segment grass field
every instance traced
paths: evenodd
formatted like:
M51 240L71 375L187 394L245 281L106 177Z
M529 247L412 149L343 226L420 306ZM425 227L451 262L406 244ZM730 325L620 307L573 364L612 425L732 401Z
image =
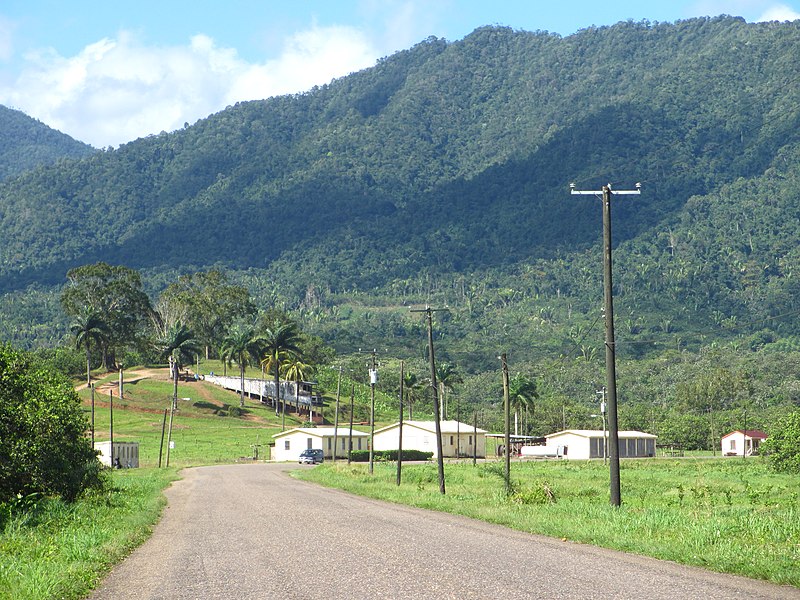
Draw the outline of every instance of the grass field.
M313 469L294 472L297 477L378 499L468 516L524 531L585 543L800 587L800 482L796 476L772 474L760 459L685 459L623 460L621 470L623 507L616 509L609 505L608 468L599 461L531 461L512 464L512 495L505 495L505 483L500 462L446 464L446 496L439 495L436 464L406 465L403 469L403 483L396 487L396 463L377 464L372 477L365 466L326 463Z
M274 409L255 400L247 399L241 416L230 416L232 406L235 414L239 406L239 395L209 383L181 381L178 386L178 409L173 418L172 439L175 447L170 450L170 466L184 466L219 463L228 463L253 458L255 448L259 451L259 459L268 459L272 435L281 431L281 418L275 416ZM157 466L165 417L173 392L173 383L167 379L167 369L135 369L125 374L124 399L118 398L117 375L112 374L95 382L95 441L109 440L110 434L110 390L114 394L114 441L134 441L139 443L140 467ZM80 393L84 410L90 419L91 410L91 391L81 388ZM297 427L302 420L287 413L286 428ZM166 434L162 452L162 465L166 463ZM167 413L166 424L168 429L169 417Z
M0 600L42 600L55 598L76 599L84 597L115 563L119 562L148 537L165 503L162 491L177 475L174 469L126 469L109 473L110 484L103 493L93 493L73 504L66 504L57 500L45 500L8 522L0 534Z

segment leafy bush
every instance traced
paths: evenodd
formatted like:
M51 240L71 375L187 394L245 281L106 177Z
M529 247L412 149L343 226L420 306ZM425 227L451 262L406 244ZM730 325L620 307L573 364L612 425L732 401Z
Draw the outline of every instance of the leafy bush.
M773 469L779 472L792 473L800 473L800 409L781 419L760 448L761 452L766 455L769 462Z
M0 345L0 503L37 493L61 496L64 500L72 501L86 488L101 485L101 468L95 452L85 434L89 424L80 409L79 398L67 379L31 355L17 352L7 345Z
M434 453L430 452L425 452L416 450L404 449L402 455L403 461L426 461L431 459ZM373 461L397 461L398 450L380 450L374 452ZM369 451L363 450L351 452L351 460L354 462L369 462Z

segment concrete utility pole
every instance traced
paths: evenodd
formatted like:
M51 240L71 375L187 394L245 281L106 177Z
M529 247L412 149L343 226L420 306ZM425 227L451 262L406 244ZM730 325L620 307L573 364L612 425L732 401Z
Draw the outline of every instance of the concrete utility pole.
M607 386L610 471L610 501L613 506L621 506L618 424L615 361L615 343L613 309L612 250L611 219L611 201L612 195L640 195L641 184L637 183L634 190L612 190L611 184L607 184L598 191L580 191L575 188L575 184L570 184L571 194L576 195L588 195L601 196L603 205L604 279L605 344Z
M439 402L437 390L434 349L433 343L432 322L432 312L447 311L447 308L436 309L426 306L425 309L411 309L411 312L422 312L426 313L428 329L428 336L429 354L431 378L431 386L433 397L434 416L437 450L437 462L440 494L445 495L445 482L443 456L443 449L441 429Z

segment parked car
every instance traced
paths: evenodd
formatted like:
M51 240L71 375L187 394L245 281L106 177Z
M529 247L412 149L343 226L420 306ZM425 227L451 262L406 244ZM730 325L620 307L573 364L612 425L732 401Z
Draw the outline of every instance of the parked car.
M300 454L299 459L299 464L313 464L322 463L324 460L324 454L322 449L306 449Z

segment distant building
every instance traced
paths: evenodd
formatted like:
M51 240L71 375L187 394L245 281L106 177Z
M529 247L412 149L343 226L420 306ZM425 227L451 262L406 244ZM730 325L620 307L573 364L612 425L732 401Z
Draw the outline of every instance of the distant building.
M98 458L103 465L110 467L115 466L115 462L118 458L120 468L139 468L139 442L119 442L115 441L113 444L113 457L111 453L111 441L104 441L102 442L95 442L94 447L99 453Z
M444 457L471 457L475 453L480 457L485 457L485 430L453 420L439 422L442 436L442 451ZM434 421L412 421L403 421L403 436L402 445L404 450L416 450L433 453L433 457L437 458L436 430ZM400 422L375 430L374 439L375 450L398 450L399 444Z
M758 449L761 443L769 436L761 430L737 430L727 434L721 438L721 451L724 456L734 456L753 455L758 453Z
M605 445L604 432L600 430L566 430L546 436L546 446L557 450L557 454L563 458L578 459L603 458ZM654 457L657 436L639 431L618 431L618 438L619 458Z
M275 441L271 456L273 461L297 461L302 451L308 449L322 449L326 459L332 458L334 439L336 437L337 451L337 458L347 458L347 445L350 434L350 429L346 427L318 427L316 428L296 428L273 435ZM352 430L352 436L353 450L368 450L369 434L360 431Z

